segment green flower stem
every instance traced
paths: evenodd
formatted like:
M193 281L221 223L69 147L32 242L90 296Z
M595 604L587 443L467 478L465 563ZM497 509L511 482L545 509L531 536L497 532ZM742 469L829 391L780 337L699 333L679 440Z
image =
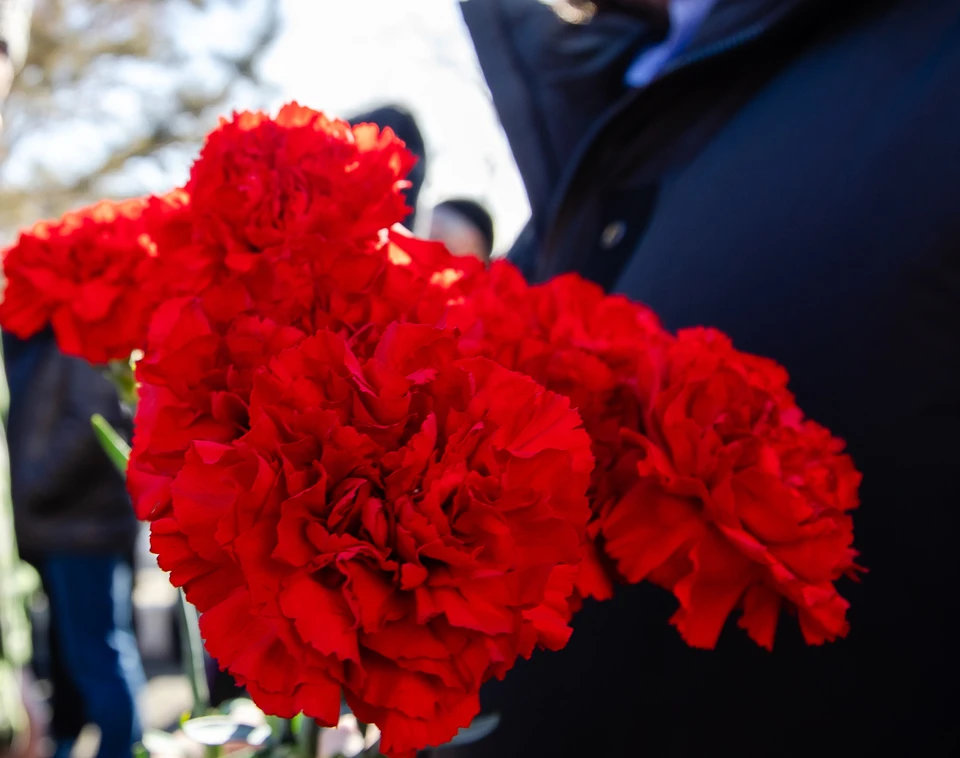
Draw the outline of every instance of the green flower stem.
M130 453L130 447L105 418L98 414L94 414L91 419L92 426L100 444L113 464L122 475L126 475Z
M200 635L198 614L194 606L188 602L182 590L178 591L182 634L183 642L182 653L184 660L184 670L190 684L193 700L193 707L191 715L196 718L206 715L210 707L210 696L204 663L202 640Z

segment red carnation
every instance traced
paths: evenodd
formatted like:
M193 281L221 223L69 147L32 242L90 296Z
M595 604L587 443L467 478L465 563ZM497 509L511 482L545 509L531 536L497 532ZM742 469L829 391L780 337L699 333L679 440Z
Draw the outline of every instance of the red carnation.
M3 262L7 288L0 309L0 325L21 338L28 338L49 324L53 327L59 346L65 353L82 357L95 364L128 358L133 351L143 347L153 304L144 289L157 270L155 249L145 231L143 220L144 201L129 201L120 203L103 202L89 208L67 214L57 223L44 222L21 234L18 242L4 253Z
M350 125L294 103L283 107L275 119L261 113L239 113L212 133L194 165L186 188L193 216L192 242L204 245L208 253L236 272L247 271L252 264L252 257L268 251L279 252L295 243L356 242L376 240L381 230L401 221L408 211L401 193L414 158L388 128L381 132L375 124Z
M422 302L417 295L429 284L414 272L391 266L384 231L406 214L402 190L413 158L390 130L379 131L375 125L349 125L300 106L289 105L274 120L261 113L240 113L213 132L193 168L188 186L163 198L151 198L146 214L146 224L165 264L154 286L158 302L177 296L204 297L209 312L222 321L246 310L284 325L303 326L308 333L324 327L338 331L403 319Z
M176 297L191 297L202 293L214 280L218 272L216 255L205 246L195 239L195 220L188 193L184 190L178 189L166 195L149 197L143 216L146 230L163 260L163 264L148 285L152 297L159 304Z
M452 281L464 282L482 272L470 266L472 259L449 259L444 278L436 279L403 255L402 246L420 250L434 244L397 236L395 243L367 248L322 246L308 268L262 259L255 261L254 276L225 278L216 284L209 282L198 298L172 300L159 308L153 322L145 358L139 363L140 401L128 481L137 511L144 519L168 505L170 480L179 471L190 443L195 440L226 442L243 434L253 374L280 351L323 329L343 336L359 356L366 358L387 324L393 321L434 321L449 299L461 293ZM176 234L180 221L174 213L165 233Z
M249 407L250 431L231 444L196 443L172 485L172 508L154 523L153 544L162 564L200 610L207 647L269 712L290 716L302 711L331 725L338 720L341 690L357 716L382 728L384 752L398 757L449 739L478 712L478 689L488 677L504 675L518 655L528 655L535 645L562 647L569 635L564 616L572 566L579 558L588 511L585 494L592 465L588 438L568 402L528 379L482 359L460 359L452 334L426 326L396 325L388 329L367 360L358 359L343 338L325 331L282 353L255 377Z
M664 348L673 340L649 309L619 296L606 296L600 287L577 276L563 276L531 288L512 264L496 263L484 283L475 287L464 301L451 307L445 322L463 330L462 349L469 354L484 355L528 375L552 391L565 395L579 412L590 435L596 464L589 496L593 512L585 558L576 577L577 595L605 599L611 598L615 579L596 542L602 517L608 507L627 492L635 479L635 455L624 447L620 430L639 427L643 399L661 366Z
M291 105L275 119L243 113L213 133L183 192L150 203L147 225L164 261L176 262L155 285L169 300L154 317L146 357L140 364L141 398L129 482L139 514L153 521L153 546L174 581L201 610L207 646L266 710L286 716L303 711L329 724L338 720L341 691L359 718L382 727L384 749L400 756L447 739L476 714L478 686L538 647L562 648L579 596L608 597L617 570L629 581L651 580L675 592L681 606L674 621L691 645L711 646L730 611L739 604L750 636L769 647L782 602L798 610L807 639L816 643L846 633L845 605L832 583L854 569L850 518L860 478L830 433L802 419L779 366L735 351L721 334L701 331L670 336L650 311L571 275L531 288L509 264L482 265L390 228L405 212L400 191L410 158L389 131L351 126Z
M271 358L306 338L307 333L239 309L232 318L218 321L212 313L230 308L219 289L209 292L206 299L168 301L155 315L145 357L137 366L140 400L138 405L133 446L128 473L128 486L139 518L154 519L169 508L169 485L183 466L185 453L194 441L229 442L241 436L249 427L248 406L255 373L263 368Z
M672 621L691 646L713 648L729 614L737 607L744 611L739 623L758 644L772 649L777 621L783 604L797 613L804 636L811 645L845 636L847 603L838 593L833 582L856 571L851 512L858 504L857 493L860 477L839 441L813 422L804 422L786 387L787 374L774 362L737 352L726 337L712 330L683 331L668 352L660 383L649 402L642 431L625 434L638 459L636 483L605 515L602 525L606 551L629 582L650 580L672 591L681 605Z

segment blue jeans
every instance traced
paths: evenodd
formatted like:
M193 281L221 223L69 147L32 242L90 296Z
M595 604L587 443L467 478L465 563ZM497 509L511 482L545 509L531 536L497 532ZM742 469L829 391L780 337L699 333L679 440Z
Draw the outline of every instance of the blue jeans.
M84 721L99 726L101 737L98 758L130 758L132 746L141 740L142 733L136 697L144 682L142 667L132 628L132 570L121 555L54 554L44 558L40 567L46 593L50 599L51 646L55 667L54 685L55 689L53 722L58 756L67 755Z

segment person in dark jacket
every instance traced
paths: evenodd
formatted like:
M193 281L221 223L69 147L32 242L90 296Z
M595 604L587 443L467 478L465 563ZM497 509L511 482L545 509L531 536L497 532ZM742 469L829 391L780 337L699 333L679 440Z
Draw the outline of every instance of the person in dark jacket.
M4 333L3 345L10 399L7 433L10 451L11 487L16 534L22 556L38 567L50 605L54 695L51 731L57 742L55 756L66 758L82 726L89 721L101 728L100 758L127 757L142 734L135 699L144 677L132 629L132 572L129 560L139 528L122 479L100 446L91 428L90 417L98 412L117 428L129 432L129 419L124 415L114 385L86 361L62 355L50 330L25 341Z
M708 324L728 332L740 349L773 357L787 367L801 408L845 439L864 478L855 524L862 563L870 570L859 585L843 582L841 592L851 601L849 638L820 647L805 647L793 618L783 617L772 654L754 646L732 620L713 652L689 649L668 622L676 601L653 585L622 587L608 603L586 603L565 651L536 654L483 692L484 709L500 713L501 723L489 738L443 754L466 758L538 756L807 756L948 755L960 748L955 621L960 615L960 578L954 537L958 533L960 382L960 0L714 0L691 15L692 1L602 3L590 24L566 24L537 0L468 0L461 7L530 197L533 219L511 255L535 281L572 270L656 309L670 329Z

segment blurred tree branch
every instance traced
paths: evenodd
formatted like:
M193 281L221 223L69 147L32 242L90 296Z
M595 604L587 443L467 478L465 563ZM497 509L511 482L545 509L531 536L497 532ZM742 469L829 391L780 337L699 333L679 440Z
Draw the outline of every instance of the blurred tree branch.
M170 174L169 187L182 178L186 154L191 154L219 116L241 103L249 107L251 95L264 89L258 78L258 64L275 39L280 27L279 3L272 0L36 0L28 59L4 110L5 131L0 149L0 235L8 239L16 228L94 201L105 195L142 194L149 191L134 169L152 163L152 175ZM218 13L246 14L250 34L229 36L230 51L203 48L187 22ZM60 160L75 140L76 155ZM217 35L210 35L210 45L224 43ZM93 133L97 149L86 149Z

